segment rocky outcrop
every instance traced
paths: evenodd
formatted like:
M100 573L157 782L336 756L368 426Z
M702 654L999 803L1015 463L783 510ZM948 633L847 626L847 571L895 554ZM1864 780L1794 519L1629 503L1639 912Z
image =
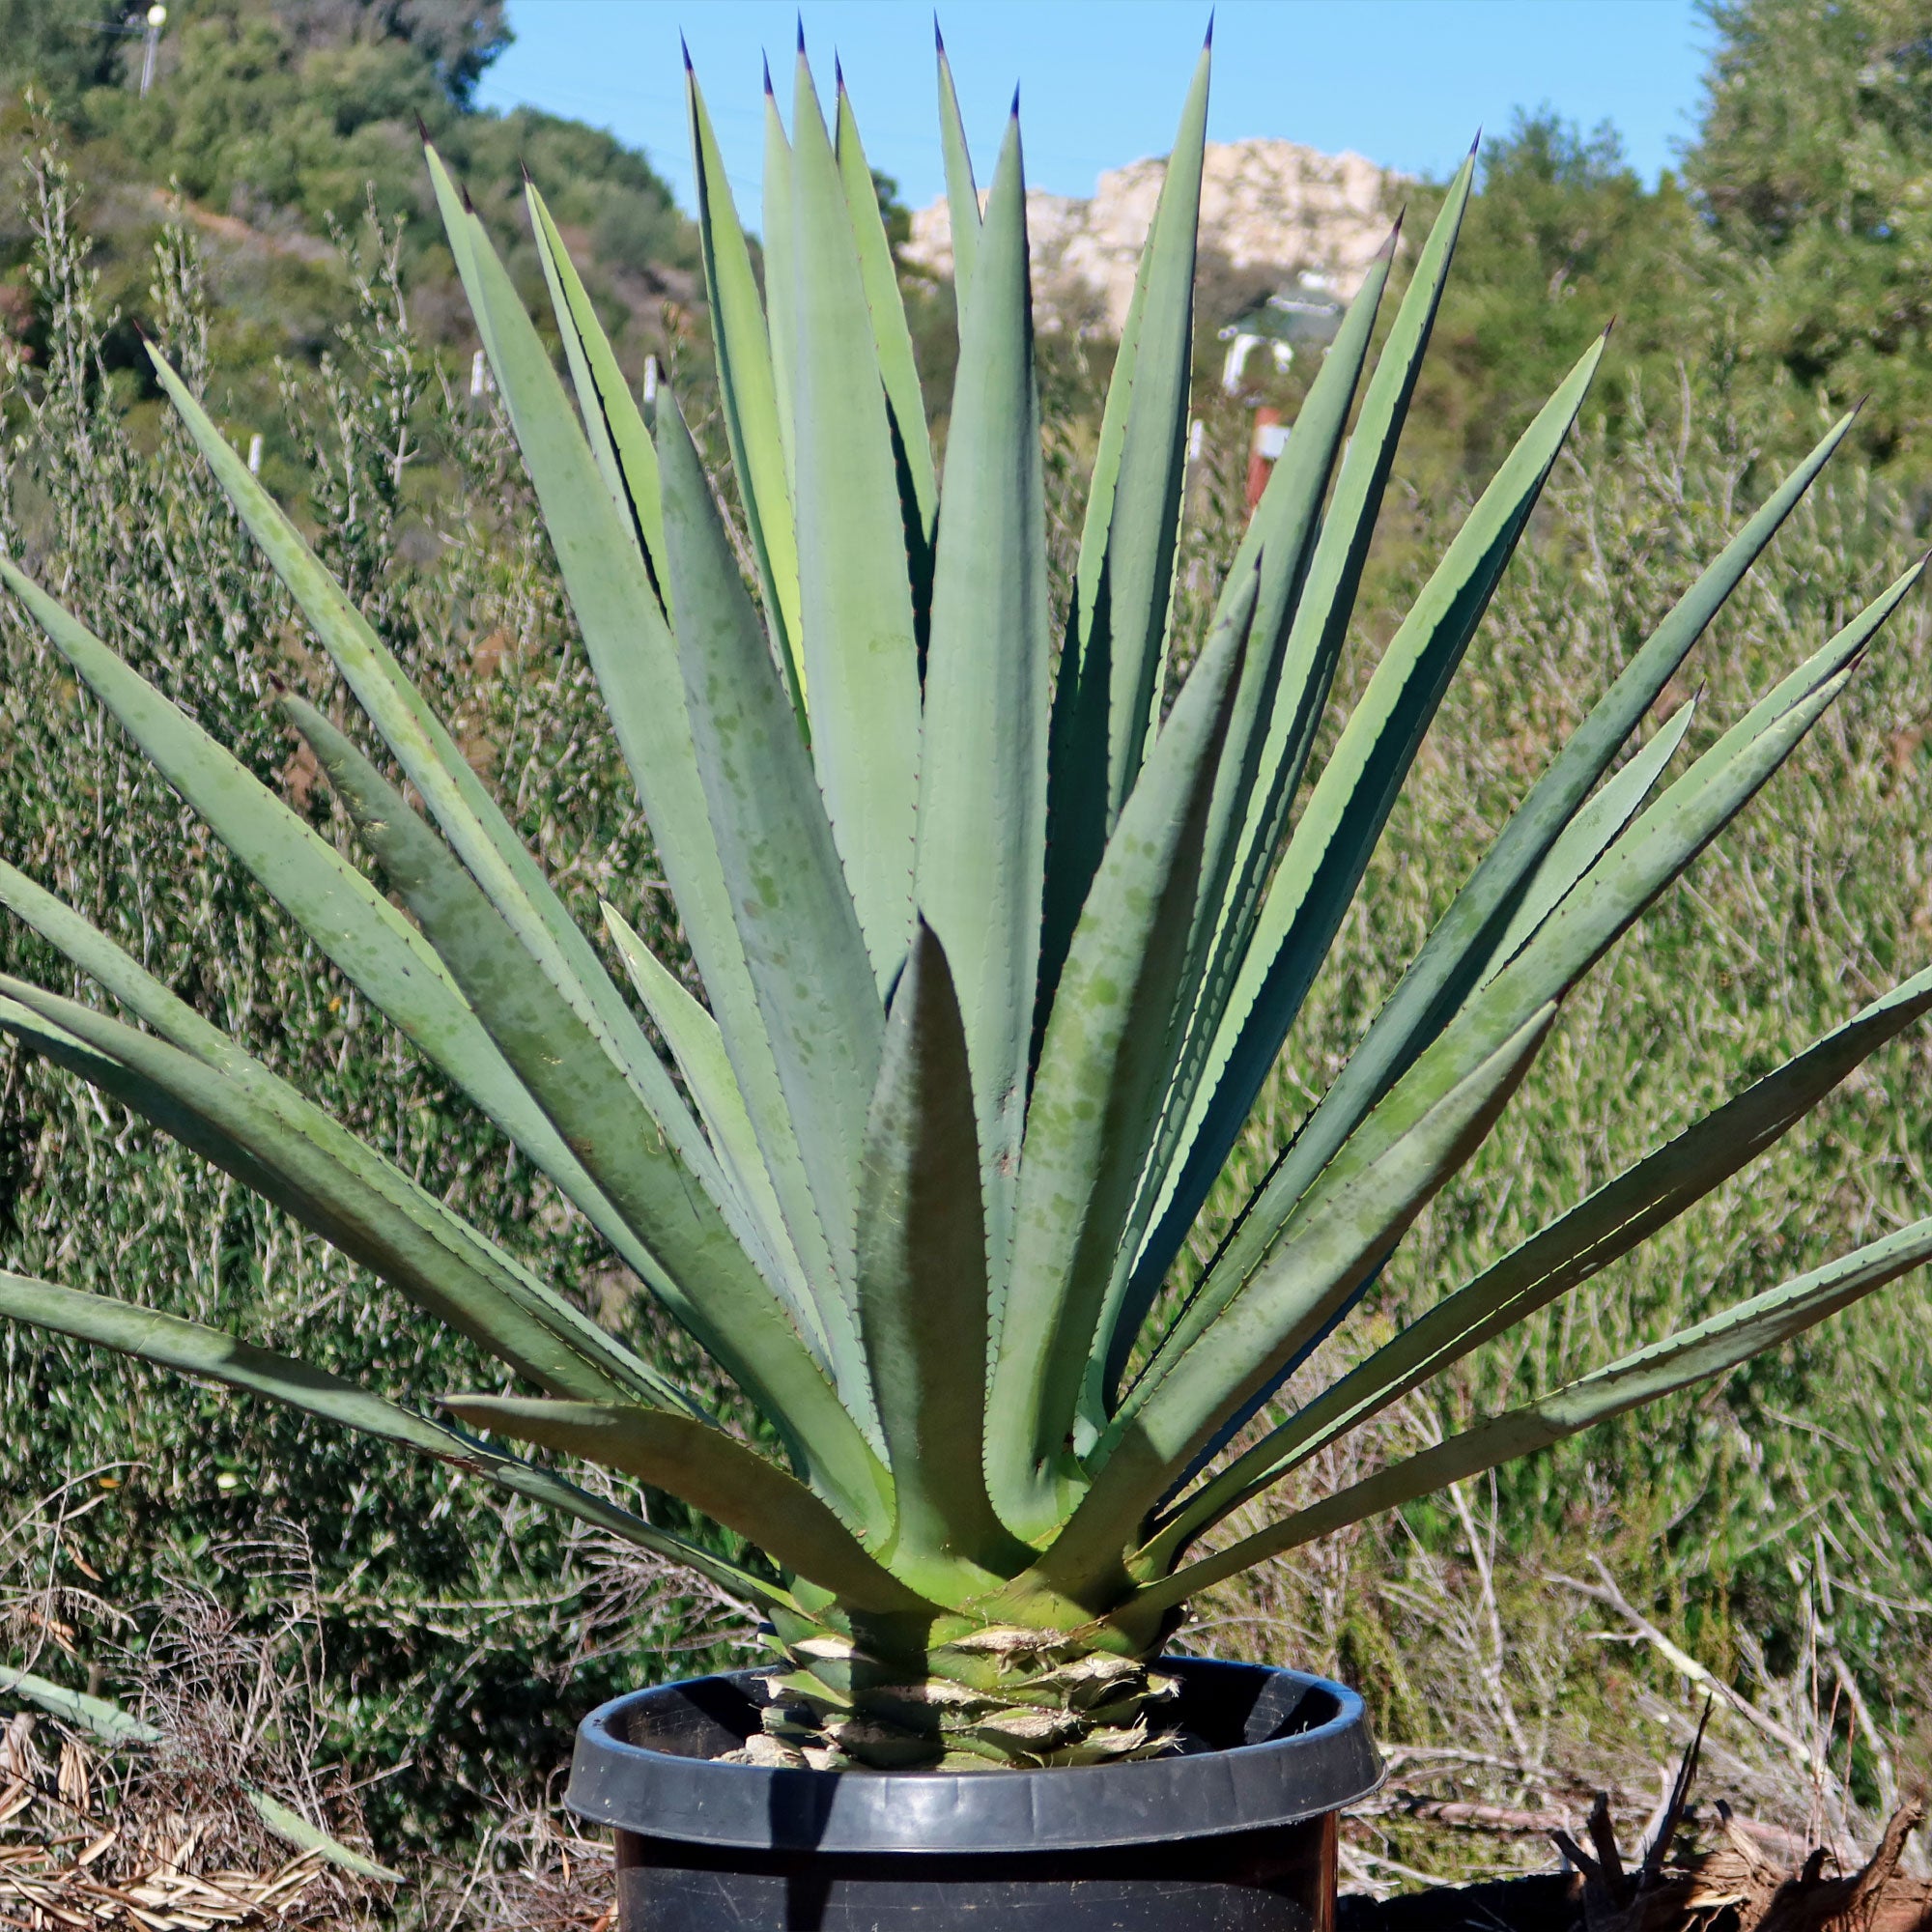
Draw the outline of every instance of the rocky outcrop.
M1300 272L1345 294L1352 294L1388 231L1387 173L1352 152L1332 156L1287 140L1252 139L1207 146L1202 201L1202 247L1218 255L1237 273ZM1165 159L1143 159L1102 175L1088 201L1034 189L1027 199L1037 314L1041 326L1117 335L1125 317L1138 260L1150 228L1166 168ZM914 214L906 262L943 279L951 276L952 262L950 211L944 199Z

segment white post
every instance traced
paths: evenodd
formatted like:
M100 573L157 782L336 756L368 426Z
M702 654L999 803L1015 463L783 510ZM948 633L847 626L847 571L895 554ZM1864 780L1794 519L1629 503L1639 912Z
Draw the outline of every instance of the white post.
M252 475L260 475L264 452L264 436L260 433L253 433L250 439L247 455L247 469Z
M1243 331L1233 334L1224 362L1222 386L1225 393L1233 397L1239 393L1242 376L1248 355L1262 338L1255 334Z
M154 4L147 10L144 56L139 90L140 97L145 99L149 94L156 76L158 43L161 30L167 18L167 9L163 4Z
M486 392L488 375L485 352L480 348L473 353L470 376L469 394L472 400L481 399Z

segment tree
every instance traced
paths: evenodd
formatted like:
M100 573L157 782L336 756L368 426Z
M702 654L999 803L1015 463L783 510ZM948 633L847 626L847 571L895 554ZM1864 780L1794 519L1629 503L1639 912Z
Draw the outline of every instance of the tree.
M1606 123L1587 134L1547 106L1517 113L1508 130L1482 143L1478 193L1471 203L1459 254L1466 268L1447 293L1437 337L1444 365L1424 375L1438 420L1456 425L1463 464L1484 474L1500 459L1517 425L1613 319L1617 329L1597 404L1617 415L1631 381L1648 368L1672 379L1696 328L1699 256L1708 253L1683 190L1668 174L1651 189L1629 164L1615 129ZM1405 224L1406 234L1419 234L1441 190L1423 190Z
M111 84L116 76L122 49L122 37L102 30L103 15L111 11L97 0L0 0L0 95L32 84L57 104L71 100L88 88Z
M453 103L468 108L480 76L514 38L506 19L504 0L275 0L275 12L286 21L299 41L309 45L398 40L406 42L427 58Z
M1869 393L1863 430L1877 452L1888 454L1932 418L1928 331L1932 331L1932 20L1923 0L1714 0L1708 14L1718 36L1700 140L1687 156L1686 173L1729 264L1728 294L1737 316L1740 352L1775 357L1804 388L1822 388L1837 403Z

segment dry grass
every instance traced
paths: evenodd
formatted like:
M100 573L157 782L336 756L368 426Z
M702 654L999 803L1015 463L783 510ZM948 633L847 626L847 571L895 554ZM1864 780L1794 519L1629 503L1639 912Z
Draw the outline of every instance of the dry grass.
M57 1773L37 1753L32 1714L19 1714L0 1744L0 1922L40 1932L69 1932L70 1928L126 1928L126 1932L212 1932L212 1928L257 1926L327 1927L368 1924L371 1916L348 1896L319 1855L312 1852L280 1861L229 1866L210 1855L191 1807L199 1795L184 1792L158 1830L152 1812L147 1822L99 1816L93 1753L71 1736L60 1741Z
M230 1572L246 1573L276 1608L251 1624L184 1581L143 1605L113 1602L103 1582L88 1593L60 1585L80 1524L114 1474L96 1470L16 1517L0 1536L0 1623L35 1676L112 1702L141 1728L143 1742L113 1744L86 1725L49 1716L15 1691L0 1748L0 1889L71 1884L106 1913L117 1890L131 1899L157 1889L171 1900L162 1915L197 1911L195 1896L224 1924L268 1915L304 1924L359 1921L377 1902L379 1889L295 1845L262 1817L263 1799L367 1856L356 1796L325 1748L324 1673L311 1552L298 1531L274 1522L254 1542L213 1553Z
M1763 1859L1787 1870L1821 1846L1836 1870L1855 1871L1879 1850L1888 1821L1920 1790L1918 1740L1876 1718L1814 1608L1793 1669L1779 1674L1748 1641L1737 1684L1719 1679L1637 1606L1604 1562L1579 1551L1575 1574L1548 1561L1521 1567L1500 1550L1494 1498L1470 1485L1449 1498L1465 1539L1454 1554L1423 1548L1400 1520L1303 1550L1208 1600L1181 1640L1191 1647L1264 1660L1291 1655L1362 1685L1383 1713L1377 1736L1390 1774L1381 1790L1348 1816L1341 1854L1345 1888L1380 1897L1418 1887L1496 1880L1558 1866L1551 1833L1579 1836L1600 1793L1615 1829L1632 1844L1653 1835L1683 1751L1704 1722L1702 1787L1723 1800ZM1902 1872L1918 1879L1932 1873L1920 1839L1904 1843ZM1718 1830L1715 1813L1691 1813L1687 1833Z
M468 1868L442 1866L426 1875L429 1890L423 1901L423 1919L436 1925L526 1929L529 1932L605 1932L613 1920L616 1901L615 1875L609 1841L601 1835L585 1837L557 1802L539 1809L512 1803L480 1843Z
M293 1847L258 1811L263 1795L363 1857L370 1856L357 1789L327 1750L330 1717L339 1733L351 1715L331 1709L316 1558L298 1530L272 1522L253 1541L202 1554L247 1580L254 1612L246 1621L185 1581L136 1606L56 1582L104 1472L92 1472L0 1528L0 1629L39 1677L105 1696L147 1728L150 1742L113 1745L0 1689L0 1927L124 1926L153 1932L272 1923L308 1927L532 1928L532 1932L593 1932L612 1919L615 1886L608 1843L580 1835L561 1806L562 1766L536 1796L528 1782L485 1793L490 1825L458 1856L406 1861L401 1886L371 1881ZM639 1620L664 1622L675 1596L691 1647L708 1651L742 1622L736 1606L627 1547L593 1539L547 1599L443 1606L452 1617L568 1615L580 1666L599 1657Z

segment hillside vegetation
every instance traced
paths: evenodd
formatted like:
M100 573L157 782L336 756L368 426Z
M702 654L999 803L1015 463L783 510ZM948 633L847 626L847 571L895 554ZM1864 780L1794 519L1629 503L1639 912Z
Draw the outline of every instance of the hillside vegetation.
M516 203L521 160L558 210L632 373L661 355L717 456L690 230L642 158L574 123L473 112L469 95L507 27L499 5L448 0L179 0L152 94L135 93L138 41L97 34L91 0L0 0L0 293L7 324L0 543L348 847L325 792L257 700L279 678L347 718L290 610L139 376L132 319L156 334L237 436L263 434L268 476L445 712L587 925L601 895L668 940L649 842L608 737L517 460L489 399L469 394L470 333L427 210L413 121L420 113L541 299ZM1354 690L1481 478L1583 346L1617 315L1606 376L1448 704L1240 1159L1258 1164L1290 1133L1517 795L1696 567L1840 405L1872 388L1860 436L1695 660L1694 749L1922 545L1932 444L1922 181L1932 178L1932 49L1906 0L1747 0L1720 6L1709 116L1678 180L1642 184L1605 131L1527 113L1488 155L1344 680ZM1853 1824L1932 1767L1924 1642L1932 1610L1932 1294L1910 1281L1772 1361L1223 1592L1185 1641L1330 1667L1363 1686L1385 1739L1491 1761L1486 1796L1534 1804L1563 1764L1644 1776L1696 1717L1678 1669L1611 1604L1606 1588L1809 1752L1792 1823L1816 1791ZM743 1627L693 1584L300 1420L14 1330L0 1336L0 1498L39 1528L0 1546L0 1609L15 1660L136 1699L178 1641L183 1592L297 1662L321 1755L342 1767L334 1819L394 1857L452 1848L543 1793L582 1710L614 1686L725 1657ZM1626 1161L1932 956L1932 616L1906 610L1831 723L1578 1001L1468 1185L1434 1206L1379 1291L1387 1321L1435 1296ZM269 1060L645 1348L670 1346L580 1224L338 982L0 607L0 851L77 905ZM271 1209L9 1049L0 1059L0 1262L242 1328L378 1386L462 1387L473 1367ZM1438 1435L1501 1388L1550 1387L1714 1299L1731 1300L1926 1208L1932 1043L1914 1034L1881 1057L1777 1155L1654 1249L1382 1425L1387 1448ZM1184 656L1235 546L1247 415L1223 398L1208 314L1196 389L1207 429L1176 612ZM1044 338L1051 520L1065 560L1110 355L1106 343ZM1792 1751L1730 1710L1713 1738L1774 1811ZM1351 1853L1365 1881L1451 1855L1389 1820ZM952 356L949 298L925 288L916 313L929 393L942 413ZM7 923L0 968L59 984L59 965Z
M355 311L348 253L395 237L413 339L456 362L473 347L473 333L433 210L417 128L426 127L462 176L532 305L542 305L543 278L522 212L526 169L551 202L626 366L634 373L690 322L697 282L693 231L645 159L596 129L540 113L480 114L469 106L475 82L508 39L502 0L177 0L159 45L156 83L145 99L137 93L143 40L104 29L98 0L0 0L0 162L15 174L24 154L53 133L72 169L103 311L123 311L103 352L109 372L126 372L134 399L155 397L131 327L146 314L150 246L173 212L198 236L209 282L214 399L227 421L266 439L270 479L290 495L306 488L276 400L278 360L315 369ZM45 302L31 286L31 233L14 195L0 212L0 318L34 351L46 326Z

